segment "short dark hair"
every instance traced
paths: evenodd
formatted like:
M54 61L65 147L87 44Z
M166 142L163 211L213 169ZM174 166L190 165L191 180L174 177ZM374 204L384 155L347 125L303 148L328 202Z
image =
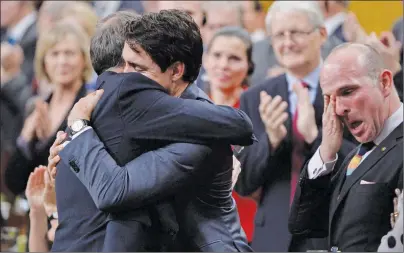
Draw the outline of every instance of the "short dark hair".
M255 65L252 59L252 55L253 43L249 34L246 30L240 27L234 26L228 26L220 29L215 33L207 46L207 51L209 52L216 38L224 36L225 37L235 37L240 39L245 45L247 49L246 52L248 63L248 75L250 75L253 73Z
M133 11L119 11L109 15L98 22L97 25L95 34L91 40L90 53L92 63L94 71L99 75L109 68L122 64L122 52L125 41L125 27L126 23L130 22L139 17L137 13Z
M163 73L175 62L182 62L185 66L185 70L182 79L186 82L190 83L196 80L199 73L202 62L203 47L202 40L199 28L190 15L182 11L176 10L163 10L157 13L151 13L145 14L133 21L127 24L126 29L126 41L132 50L136 51L139 47L143 49L160 68Z

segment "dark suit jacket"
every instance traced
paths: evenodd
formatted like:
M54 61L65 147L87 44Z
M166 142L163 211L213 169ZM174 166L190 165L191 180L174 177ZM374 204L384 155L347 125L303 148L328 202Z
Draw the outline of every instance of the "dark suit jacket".
M328 36L334 36L336 37L343 42L347 42L346 38L344 37L343 30L343 26L341 23L341 25L336 28L338 29L334 29L336 30L331 34Z
M273 152L266 133L264 125L259 114L260 92L265 91L274 98L277 94L285 101L289 101L289 96L287 80L285 75L282 75L266 81L260 85L252 87L241 96L240 105L240 109L244 110L252 120L254 127L254 133L257 137L259 141L241 151L239 157L242 167L235 189L240 195L247 196L251 194L261 187L263 187L262 194L256 215L254 234L252 242L252 246L255 251L296 251L316 248L316 245L307 244L305 247L303 244L309 243L304 240L299 243L299 238L295 238L293 243L291 243L291 235L287 228L288 216L290 205L290 193L292 141L292 117L289 112L289 107L287 110L289 117L285 125L287 127L288 135L275 152ZM323 99L320 87L318 87L316 98L314 103L316 123L321 133L323 106ZM310 158L314 154L321 142L321 135L310 145L306 144L303 153L306 159ZM348 149L349 151L355 147L352 143L346 142L343 150Z
M31 87L27 85L27 81L24 75L19 75L14 78L10 80L1 87L0 94L0 126L1 140L0 149L1 151L6 150L11 153L12 153L15 147L15 143L18 136L22 128L25 112L25 106L26 102L32 95L32 91Z
M329 236L329 247L337 246L339 250L351 252L377 251L382 238L390 229L390 215L393 211L393 205L394 189L403 187L403 132L401 123L358 167L351 175L344 180L346 167L357 151L357 148L349 154L341 166L335 168L332 174L309 180L307 174L307 164L303 170L289 220L289 229L293 234L317 237L324 237ZM375 182L375 184L360 184L361 179L370 182Z
M143 153L166 145L173 142L183 142L205 144L230 144L249 145L252 141L252 127L251 122L243 112L229 107L220 107L206 102L170 97L160 85L138 73L120 74L105 72L98 79L98 86L104 89L104 93L92 116L92 126L106 146L108 151L118 164L123 165ZM130 212L115 214L111 214L107 230L115 233L107 235L103 250L147 250L147 240L134 240L134 236L140 236L152 230L155 223L159 223L159 229L173 237L178 232L178 226L172 204L167 202L151 206L146 202L142 202L139 208ZM62 243L63 238L67 236L75 240L75 245L80 245L88 242L88 238L84 239L88 234L105 233L107 221L103 223L96 222L77 232L75 223L67 224L63 230L57 230L55 243ZM113 212L128 210L128 205L123 205L116 199L102 199L105 195L105 190L111 186L102 190L102 194L96 193L92 196L96 201L94 206L104 211ZM69 153L64 160L62 155L62 159L71 166L77 174L84 165L80 159L72 158ZM59 224L68 221L68 217L64 216L67 211L69 203L60 203L65 207L59 215ZM151 177L146 181L158 186L164 183L157 174L153 174L155 178ZM124 223L132 220L139 232L123 227ZM61 192L56 196L75 195L70 186L69 192ZM90 148L79 155L86 155L86 159L94 157L89 154ZM107 178L103 177L94 185L101 185L106 182ZM62 166L63 173L74 175L68 168ZM88 192L79 187L80 194L89 197ZM184 171L193 171L193 166L185 166ZM122 191L112 191L107 193L118 193L117 197L121 196ZM63 249L76 250L69 248L70 244L65 244ZM68 184L81 184L77 179ZM116 238L122 238L122 243L116 243ZM136 208L134 204L130 202L129 207ZM165 158L167 165L158 165L164 168L169 165ZM101 250L98 248L88 248L92 250ZM76 211L79 215L85 211ZM178 166L175 160L173 166ZM86 215L93 215L90 211ZM88 166L92 169L94 164ZM149 196L143 192L144 197ZM71 236L74 229L75 235ZM96 209L95 213L101 213ZM158 217L157 221L152 217ZM121 182L118 186L123 187ZM62 249L59 247L54 250Z

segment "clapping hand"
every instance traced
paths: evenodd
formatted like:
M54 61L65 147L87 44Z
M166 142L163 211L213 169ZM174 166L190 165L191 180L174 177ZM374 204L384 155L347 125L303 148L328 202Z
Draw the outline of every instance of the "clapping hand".
M46 171L46 167L44 166L38 166L40 167L36 167L34 171L30 174L27 185L25 193L30 207L31 211L40 211L40 212L44 211L43 200L43 195L45 187L44 174Z
M287 134L287 130L284 123L288 118L288 114L286 111L288 105L287 102L283 101L281 97L277 96L273 98L265 92L261 91L260 95L260 99L259 112L262 120L265 126L272 148L276 149L286 136Z
M303 137L306 143L310 144L317 138L318 132L318 128L315 119L315 111L313 106L310 100L309 92L307 88L303 87L300 83L296 83L298 84L293 85L293 90L297 96L297 109L298 113L297 124L297 128L299 132Z
M395 189L395 193L396 197L394 197L393 202L394 208L394 212L390 214L392 215L390 217L391 227L394 228L395 224L395 223L397 220L399 215L400 215L398 206L399 198L401 198L403 198L402 197L401 192L399 189ZM401 199L401 203L402 201L402 199Z

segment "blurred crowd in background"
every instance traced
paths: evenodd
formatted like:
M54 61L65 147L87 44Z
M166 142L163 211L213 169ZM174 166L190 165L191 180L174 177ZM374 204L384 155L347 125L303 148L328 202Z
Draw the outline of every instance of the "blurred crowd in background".
M357 42L370 44L381 54L387 67L393 72L396 87L401 99L403 91L402 72L403 56L402 52L403 32L402 2L370 1L361 12L375 13L373 23L383 23L386 27L371 28L371 24L361 21L351 7L350 1L317 1L319 12L308 10L302 17L277 15L275 8L269 16L268 9L273 1L1 1L1 90L0 94L1 154L1 203L2 251L6 250L23 252L28 250L28 234L42 241L45 250L52 240L57 224L57 219L48 222L48 217L56 212L54 198L45 177L40 187L29 180L31 173L45 173L41 165L47 165L49 149L53 142L57 131L65 129L67 113L78 98L95 89L97 76L91 66L89 44L99 19L119 10L132 10L139 14L166 9L180 9L191 15L201 30L205 49L201 70L196 82L216 104L239 107L241 95L244 91L290 71L306 76L328 55L333 48L344 42ZM287 219L289 196L285 197L285 205L270 196L282 195L282 187L291 187L291 182L282 175L273 175L270 180L259 180L252 187L251 177L242 173L234 193L242 225L250 242L254 240L253 249L261 251L288 251L290 236L287 230ZM378 15L377 5L388 5L387 9L394 6L396 17L388 17L392 21L387 25L383 15ZM244 31L235 30L229 35L217 30L227 26L243 27ZM313 26L324 27L327 33L313 34ZM251 157L249 166L256 166L258 157ZM35 231L29 231L34 223L40 223ZM271 242L271 234L277 234L276 243ZM288 34L273 31L289 29ZM280 187L271 187L275 182ZM310 22L301 21L308 17ZM312 102L315 112L317 105ZM291 110L295 109L296 105L291 105ZM45 200L37 196L46 196Z

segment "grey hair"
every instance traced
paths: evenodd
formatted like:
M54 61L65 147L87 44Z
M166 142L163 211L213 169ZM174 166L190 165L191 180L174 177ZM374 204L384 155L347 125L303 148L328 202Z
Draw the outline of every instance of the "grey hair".
M95 34L91 40L90 49L90 54L93 68L98 75L107 70L122 64L122 52L125 41L125 25L140 16L136 12L127 10L125 11L119 11L111 14L100 20L97 24Z
M316 28L320 27L324 27L324 17L322 12L319 6L316 1L281 1L277 0L270 7L267 13L265 21L266 27L268 32L270 33L270 29L273 17L276 13L295 12L300 12L307 15L311 24Z
M202 9L205 13L207 21L208 20L209 20L208 14L209 10L214 9L220 10L221 9L232 9L230 8L236 9L237 14L238 16L238 20L241 27L244 27L243 20L243 9L241 3L237 1L204 1L202 5Z
M358 57L358 61L363 68L366 69L368 77L373 81L375 85L378 83L379 77L382 71L382 70L386 68L382 57L376 49L371 46L367 44L355 43L351 43L347 42L339 45L334 48L330 53L328 57L334 54L343 49L352 48L356 50L360 53Z

